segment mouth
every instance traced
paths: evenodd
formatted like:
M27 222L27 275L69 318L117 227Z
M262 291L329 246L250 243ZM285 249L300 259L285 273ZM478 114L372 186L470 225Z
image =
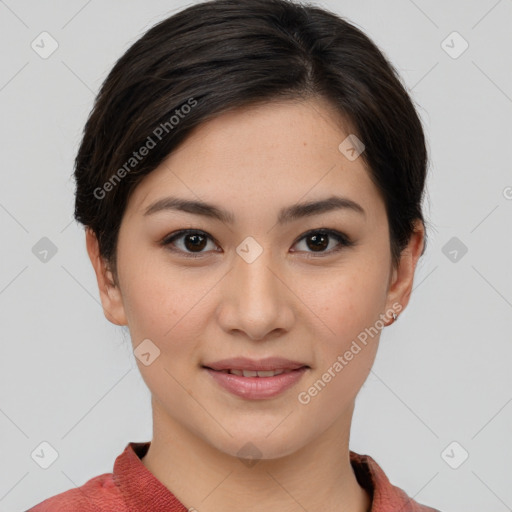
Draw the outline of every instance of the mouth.
M264 370L259 371L255 370L229 369L225 370L215 370L211 368L204 367L211 370L230 374L235 375L242 377L260 377L258 378L273 377L285 373L289 373L297 369L286 369ZM306 369L306 366L302 367Z
M242 357L235 357L204 364L203 367L218 371L236 372L277 372L281 373L299 369L305 367L309 367L306 363L281 357L269 357L259 360ZM257 376L254 374L244 375L250 377ZM262 377L268 376L263 374ZM239 373L234 374L239 375Z
M274 397L294 386L311 367L306 364L281 358L269 358L257 361L244 358L235 358L202 365L202 367L222 389L241 398L253 400L258 399L266 399Z

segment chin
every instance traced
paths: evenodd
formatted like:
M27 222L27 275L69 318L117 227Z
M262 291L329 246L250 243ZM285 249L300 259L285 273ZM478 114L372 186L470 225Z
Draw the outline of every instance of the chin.
M267 434L273 430L266 428L256 429L254 425L250 428L244 429L240 426L237 433L230 437L227 434L220 439L209 439L207 440L211 446L227 455L238 458L249 467L255 464L255 461L262 459L270 460L285 457L294 453L299 450L306 444L306 440L301 441L289 435L289 430L282 429L278 434L277 430L269 435Z

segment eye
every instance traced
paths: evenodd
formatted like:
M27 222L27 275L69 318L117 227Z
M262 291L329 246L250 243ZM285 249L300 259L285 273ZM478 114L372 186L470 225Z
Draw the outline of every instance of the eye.
M315 229L317 230L312 230L301 236L298 243L304 240L306 249L312 249L313 256L307 256L310 257L315 257L314 253L316 253L320 256L328 255L339 251L344 247L350 247L356 244L342 233L335 230L327 229ZM337 243L330 244L333 240L337 242Z
M189 229L190 230L182 230L170 235L163 240L162 240L161 244L165 246L169 246L169 249L175 252L185 253L187 257L199 257L203 255L205 251L201 251L207 246L208 240L214 242L210 236L202 231ZM182 244L175 244L177 240L182 241ZM175 247L181 245L181 247L177 248Z
M301 236L294 244L294 246L305 240L306 252L312 252L313 256L307 257L315 257L315 253L320 256L331 254L340 250L344 247L350 247L356 244L344 234L335 230L327 229L316 229L308 232ZM214 247L218 247L212 237L203 231L197 230L190 229L186 230L181 230L168 236L162 240L161 245L168 247L171 251L180 253L190 257L200 257L206 253L205 249L208 245L209 241L213 243L215 252L220 252ZM291 252L298 252L294 250ZM332 243L334 241L338 243Z

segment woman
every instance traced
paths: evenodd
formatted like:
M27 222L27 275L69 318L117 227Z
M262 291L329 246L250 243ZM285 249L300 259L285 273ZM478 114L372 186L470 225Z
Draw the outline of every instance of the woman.
M128 443L112 471L33 506L32 512L63 510L98 511L323 511L380 512L431 511L391 484L373 458L349 450L350 428L356 397L372 366L382 329L393 322L409 302L416 265L425 248L426 232L421 206L428 163L424 135L417 113L394 68L367 36L348 22L323 9L282 0L215 0L191 6L154 26L121 57L105 80L88 120L76 160L76 219L86 227L86 246L95 271L105 316L114 324L129 326L136 362L152 395L153 439L145 443Z

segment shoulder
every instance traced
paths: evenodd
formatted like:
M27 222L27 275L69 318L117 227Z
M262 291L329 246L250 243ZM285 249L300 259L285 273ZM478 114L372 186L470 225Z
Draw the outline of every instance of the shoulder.
M128 512L125 503L113 479L113 473L105 473L92 478L80 487L73 488L48 498L29 509L25 512L101 512L105 511L112 512Z
M371 512L392 512L399 510L402 512L441 512L438 510L419 503L410 497L401 489L391 483L382 469L373 458L367 455L361 455L354 452L350 451L350 457L351 463L357 478L361 486L365 488L372 498L372 503Z

